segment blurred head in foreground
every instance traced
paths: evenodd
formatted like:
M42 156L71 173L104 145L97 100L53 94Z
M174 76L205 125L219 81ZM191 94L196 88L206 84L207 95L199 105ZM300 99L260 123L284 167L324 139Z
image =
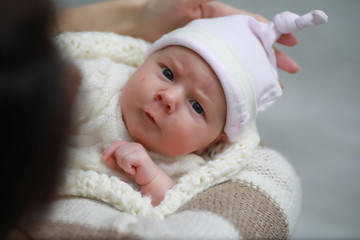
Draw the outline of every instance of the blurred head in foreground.
M21 217L32 211L39 212L45 207L61 178L64 160L65 160L64 145L68 130L69 118L74 86L71 80L70 66L61 60L51 39L55 26L55 14L51 2L44 0L4 0L0 9L0 101L2 121L2 170L0 184L1 196L0 238L6 235Z

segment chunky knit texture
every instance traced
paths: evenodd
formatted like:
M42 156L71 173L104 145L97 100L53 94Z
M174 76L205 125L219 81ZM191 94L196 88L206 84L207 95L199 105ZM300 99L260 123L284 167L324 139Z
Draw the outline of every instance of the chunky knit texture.
M292 230L299 211L301 191L298 179L292 166L279 154L269 149L258 146L259 137L253 122L240 140L213 155L213 159L208 161L204 158L193 154L178 158L171 158L154 153L149 153L155 162L175 179L176 185L166 193L165 198L159 206L151 207L150 198L142 196L136 184L128 180L117 170L111 169L99 160L105 146L117 138L131 140L121 120L118 102L122 87L127 78L142 61L142 54L149 44L144 41L111 33L84 32L82 33L64 33L55 39L65 56L71 58L79 68L84 78L78 97L73 121L76 132L69 141L70 162L67 167L65 184L59 191L62 198L54 202L52 209L41 224L30 229L23 222L23 227L35 238L39 237L60 238L97 238L101 232L101 238L138 238L142 239L161 238L183 239L187 237L200 239L223 238L232 239L241 237L248 238L287 238ZM89 101L81 103L84 99Z

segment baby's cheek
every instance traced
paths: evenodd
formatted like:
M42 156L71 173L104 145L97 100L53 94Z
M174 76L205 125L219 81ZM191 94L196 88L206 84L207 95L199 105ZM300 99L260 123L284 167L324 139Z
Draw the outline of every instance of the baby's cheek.
M191 153L199 149L200 145L199 136L195 134L189 133L183 131L182 133L178 134L178 135L172 142L172 146L171 146L176 155L183 155Z

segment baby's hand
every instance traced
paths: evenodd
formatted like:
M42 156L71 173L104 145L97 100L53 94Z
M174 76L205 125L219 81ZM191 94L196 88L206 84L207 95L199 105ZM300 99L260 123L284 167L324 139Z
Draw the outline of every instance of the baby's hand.
M118 167L122 169L127 175L136 181L140 185L145 185L151 182L159 172L159 169L149 156L145 149L141 144L134 142L116 141L104 150L102 157L102 160L106 161L110 166L114 167Z
M169 190L174 184L173 180L160 168L154 163L142 145L134 142L116 141L106 148L103 154L102 159L107 162L110 166L117 167L123 170L126 174L137 182L141 187L142 193L145 195L151 195L152 199L152 203L155 207L162 201L167 190Z

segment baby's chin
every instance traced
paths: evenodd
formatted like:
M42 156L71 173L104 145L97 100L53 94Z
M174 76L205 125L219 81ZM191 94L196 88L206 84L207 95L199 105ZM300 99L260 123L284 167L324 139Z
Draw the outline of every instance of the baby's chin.
M167 146L164 144L160 143L156 143L153 141L145 142L138 139L134 139L139 143L142 144L146 149L152 152L155 152L164 155L168 156L173 157L183 156L191 153L194 152L193 150L189 151L190 150L183 149L179 146Z
M196 152L196 149L190 148L188 146L178 145L180 144L173 145L169 145L169 141L164 142L158 141L152 138L149 138L149 136L139 132L137 130L133 131L129 131L130 134L134 141L143 145L147 150L158 153L164 155L172 157L184 156L185 155Z
M164 155L168 156L173 157L183 156L188 154L192 152L186 151L179 151L178 148L174 147L174 149L172 148L167 147L167 148L155 146L151 145L153 144L146 145L148 144L143 144L144 147L150 151L158 153Z

